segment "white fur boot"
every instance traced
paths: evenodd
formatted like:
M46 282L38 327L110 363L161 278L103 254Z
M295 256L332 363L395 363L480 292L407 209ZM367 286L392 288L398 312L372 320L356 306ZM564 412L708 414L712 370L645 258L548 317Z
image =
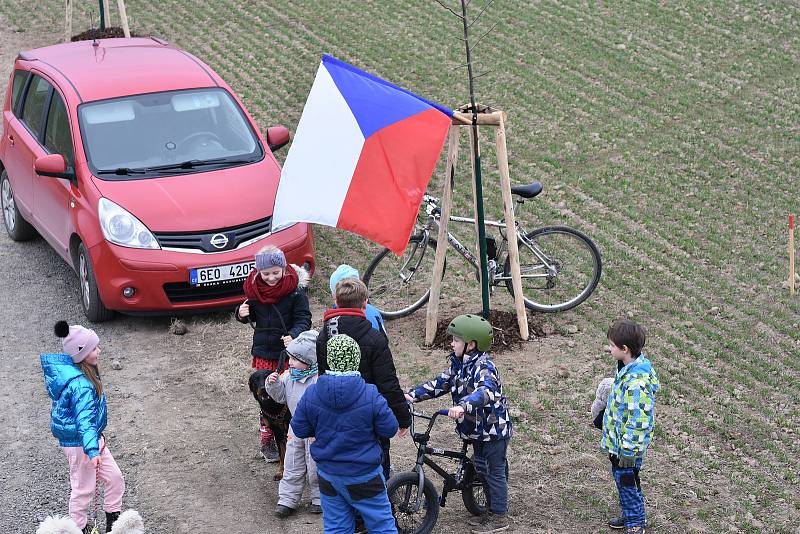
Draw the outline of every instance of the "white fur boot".
M120 514L119 518L115 521L110 534L143 534L145 533L143 521L140 515L134 510L126 510Z
M82 531L69 516L56 516L49 516L42 521L36 531L36 534L82 534Z

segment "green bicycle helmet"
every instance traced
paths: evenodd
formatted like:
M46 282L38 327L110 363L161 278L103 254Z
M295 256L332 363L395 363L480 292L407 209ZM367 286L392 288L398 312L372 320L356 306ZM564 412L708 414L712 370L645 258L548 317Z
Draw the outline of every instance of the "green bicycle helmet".
M461 338L467 343L470 341L476 341L477 349L483 352L489 350L491 346L493 338L493 329L490 323L482 317L470 314L465 314L455 317L447 328L447 332L452 335Z

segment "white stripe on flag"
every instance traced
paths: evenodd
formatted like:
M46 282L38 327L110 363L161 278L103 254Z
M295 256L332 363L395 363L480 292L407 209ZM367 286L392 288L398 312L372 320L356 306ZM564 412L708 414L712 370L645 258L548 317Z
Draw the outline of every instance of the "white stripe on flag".
M273 227L295 222L315 222L335 227L364 143L363 134L350 109L325 67L321 63L299 122L295 136L284 165L276 196L273 218Z

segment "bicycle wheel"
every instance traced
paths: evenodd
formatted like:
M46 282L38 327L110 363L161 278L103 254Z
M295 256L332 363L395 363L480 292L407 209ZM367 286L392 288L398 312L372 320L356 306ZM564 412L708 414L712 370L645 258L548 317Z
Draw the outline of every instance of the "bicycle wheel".
M369 289L369 302L379 310L385 319L393 319L407 316L422 307L429 300L435 258L436 240L428 239L427 246L423 246L424 235L418 234L412 236L402 256L398 257L388 249L384 249L375 256L365 272L363 280Z
M600 253L592 240L582 233L569 227L558 226L540 228L525 235L518 241L524 303L529 309L545 312L556 312L571 309L586 300L595 289L600 279L602 267ZM510 261L507 257L504 268L504 275L508 291L513 295Z
M419 475L415 472L405 472L392 476L387 483L387 493L397 525L398 534L426 534L431 533L438 519L439 509L438 494L431 481L426 478L423 485L422 502L416 511L419 482Z
M485 515L488 511L488 501L485 488L483 483L475 468L473 463L469 462L464 464L464 476L462 484L462 499L467 510L473 515ZM509 472L508 461L506 461L505 468L506 479L508 482Z
M464 472L463 487L461 491L464 504L466 509L473 515L482 515L488 512L488 504L484 487L481 479L476 472L473 464L467 463L464 467Z

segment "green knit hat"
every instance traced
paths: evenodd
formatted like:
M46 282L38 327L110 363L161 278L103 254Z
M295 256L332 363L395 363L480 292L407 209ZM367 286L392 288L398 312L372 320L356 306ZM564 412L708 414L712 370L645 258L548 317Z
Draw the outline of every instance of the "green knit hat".
M344 334L339 334L330 338L327 343L327 359L330 370L339 372L358 371L361 359L361 354L360 347L354 339Z

